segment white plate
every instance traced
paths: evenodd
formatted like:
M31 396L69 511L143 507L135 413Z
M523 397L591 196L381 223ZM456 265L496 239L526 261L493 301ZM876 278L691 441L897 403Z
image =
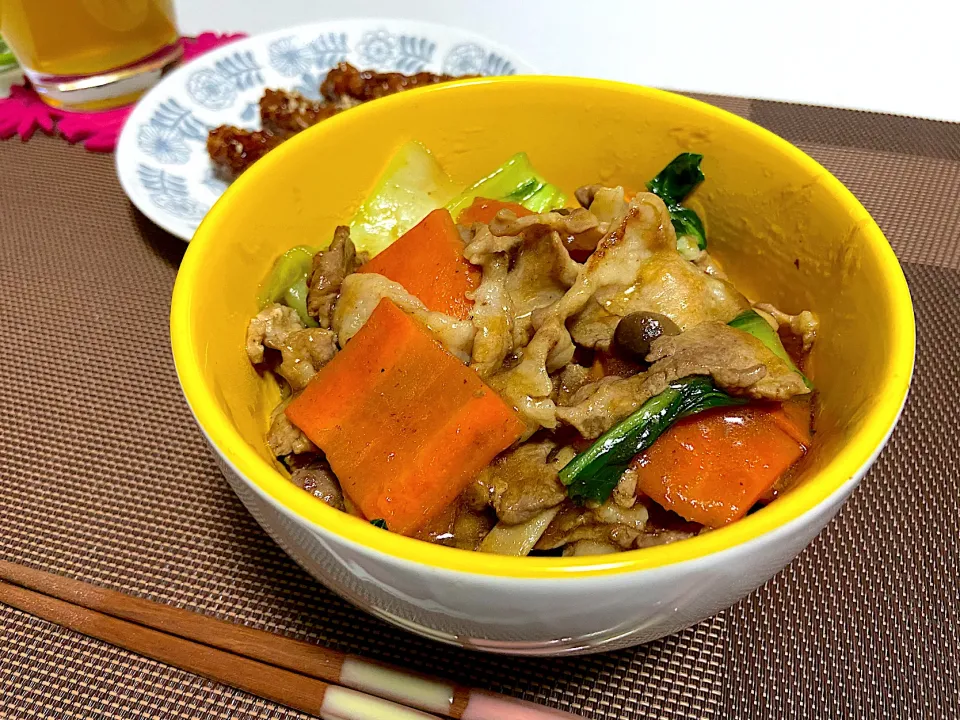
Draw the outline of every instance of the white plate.
M537 72L513 52L475 34L454 28L424 22L384 19L350 19L304 25L241 40L209 52L168 75L140 100L124 125L116 147L116 164L121 186L134 204L157 225L188 242L207 211L225 190L226 184L215 175L204 146L209 129L224 124L259 129L258 102L265 88L293 89L316 99L327 70L344 60L359 68L411 73L423 70L453 74L511 75Z

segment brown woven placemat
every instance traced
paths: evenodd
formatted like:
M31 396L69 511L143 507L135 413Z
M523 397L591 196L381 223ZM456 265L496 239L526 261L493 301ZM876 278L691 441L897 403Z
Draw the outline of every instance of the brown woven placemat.
M919 348L915 385L902 422L881 460L827 530L788 569L737 606L689 630L643 647L599 656L553 660L501 658L461 651L419 639L368 617L314 582L260 530L223 482L180 395L168 346L167 305L183 245L133 211L117 184L111 156L93 155L46 137L0 143L0 326L4 348L0 381L0 557L243 623L434 673L598 718L960 718L960 480L960 408L960 125L766 102L713 97L706 99L760 123L800 145L839 176L868 206L902 259L918 310ZM299 718L304 716L0 606L0 718Z

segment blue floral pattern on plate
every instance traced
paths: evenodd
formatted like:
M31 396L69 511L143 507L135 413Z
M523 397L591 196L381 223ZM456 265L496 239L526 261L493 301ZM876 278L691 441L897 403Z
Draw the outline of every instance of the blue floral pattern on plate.
M393 60L397 50L397 37L384 29L378 29L364 33L356 48L359 58L364 65L381 66Z
M488 50L476 43L462 43L450 49L443 61L443 72L453 75L473 74L478 75L512 75L516 73L516 68L509 60L494 52Z
M414 73L424 71L432 61L437 46L436 42L427 37L401 34L394 34L382 28L365 33L357 45L357 53L364 64L379 67L389 63L393 65L393 70L405 73Z
M320 36L307 43L302 43L292 36L280 38L268 46L269 65L284 77L293 78L304 75L313 67L329 68L345 60L349 52L346 33L330 32Z
M192 110L184 106L176 100L172 98L160 104L149 122L154 126L172 130L184 139L197 141L205 143L210 127L195 116Z
M311 62L305 46L297 45L293 37L285 37L270 44L268 50L270 66L285 77L295 77L306 72L311 66Z
M261 72L262 68L255 59L252 50L238 52L216 61L215 66L221 77L238 91L246 90L256 85L263 85L264 80Z
M254 57L253 52L249 50L244 52L237 52L216 61L214 68L203 68L192 73L187 81L187 90L193 100L208 109L221 110L231 106L239 92L264 83L262 69Z
M230 107L234 102L236 95L236 90L214 69L206 68L194 72L187 81L186 88L192 99L206 108L213 110L221 110Z
M362 69L411 73L429 71L456 74L510 74L534 71L512 53L466 31L411 21L374 19L333 21L298 27L242 40L201 56L165 78L139 101L124 128L117 147L117 166L122 185L133 202L157 224L187 240L210 207L226 188L226 184L214 171L206 154L206 137L211 128L225 124L255 129L259 127L259 99L266 87L289 88L313 99L320 98L319 87L329 69L344 60Z
M302 75L298 83L292 88L296 91L311 99L317 100L321 97L320 88L321 84L325 76L325 73L308 73Z
M415 73L423 71L432 60L437 44L426 38L402 35L398 37L396 64L399 70L405 73Z
M254 101L246 104L240 116L245 126L255 124L258 118L259 112L259 102Z
M346 33L331 32L319 36L309 44L309 49L316 67L329 68L345 60L350 50Z
M152 124L141 126L138 133L138 146L142 152L164 164L183 164L189 160L190 152L182 137L176 130L162 127Z
M210 208L198 202L191 198L186 181L182 176L174 175L164 170L140 164L138 171L141 184L149 193L149 197L156 207L182 219L199 222Z

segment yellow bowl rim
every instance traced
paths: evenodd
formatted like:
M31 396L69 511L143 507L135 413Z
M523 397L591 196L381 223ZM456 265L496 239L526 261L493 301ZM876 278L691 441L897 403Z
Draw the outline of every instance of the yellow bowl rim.
M661 567L697 559L742 545L803 516L855 478L873 461L895 425L906 398L912 376L915 348L915 320L908 286L892 248L865 208L842 183L804 152L768 130L720 108L667 91L612 81L552 76L515 76L458 81L394 95L340 114L284 143L236 180L202 221L181 263L172 296L170 329L173 355L184 396L207 438L240 475L272 500L301 519L363 547L397 559L449 571L526 580L609 575ZM488 84L542 86L560 91L581 88L601 88L667 102L736 126L821 178L827 188L860 223L867 240L878 251L887 292L892 301L895 323L887 375L881 383L881 400L858 431L817 478L783 496L765 508L723 528L677 543L629 551L609 556L575 557L510 557L449 548L387 532L329 506L300 490L243 440L219 406L196 360L199 351L191 332L192 295L200 269L215 239L218 219L231 211L230 199L245 185L256 182L258 171L283 162L287 154L297 152L305 134L328 131L365 113L389 114L394 106L418 101L422 94L450 92L466 86Z

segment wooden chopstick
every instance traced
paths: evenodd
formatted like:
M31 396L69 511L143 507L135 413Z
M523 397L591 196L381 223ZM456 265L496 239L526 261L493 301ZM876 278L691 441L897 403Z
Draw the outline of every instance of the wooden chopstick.
M379 720L387 717L398 720L438 720L437 716L402 706L392 702L341 687L149 628L5 582L0 582L0 602L4 603L52 622L202 676L327 720Z
M12 563L0 561L0 601L63 626L262 697L333 720L395 719L445 717L466 720L568 720L579 716L493 693L480 691L289 638L224 621ZM335 705L341 714L329 714Z

